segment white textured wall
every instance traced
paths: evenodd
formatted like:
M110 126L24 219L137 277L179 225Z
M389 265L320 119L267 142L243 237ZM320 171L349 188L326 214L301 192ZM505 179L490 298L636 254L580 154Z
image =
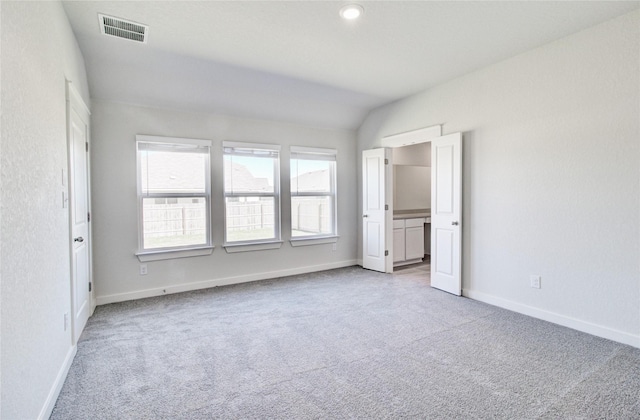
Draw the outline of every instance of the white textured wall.
M232 278L249 279L285 274L295 270L304 271L356 263L356 182L355 178L356 144L355 132L310 128L291 124L243 119L200 113L175 111L96 101L92 110L92 170L94 249L94 269L98 303L149 295L162 294L162 290L176 291L228 281ZM212 140L212 226L215 249L212 255L152 262L148 262L148 275L139 276L139 262L134 254L137 249L137 234L136 163L135 134L145 134L206 139ZM225 140L281 144L282 212L282 228L284 243L280 249L228 254L221 245L223 237L222 154L221 144ZM338 202L338 227L340 236L336 251L328 244L292 248L288 241L290 207L289 182L289 145L337 148Z
M393 208L394 212L401 211L423 209L428 209L431 207L430 202L431 196L430 192L431 188L430 184L431 180L431 168L422 166L394 165L394 176L393 180L394 186L394 192L393 196L394 202Z
M2 210L1 231L1 334L2 338L1 361L1 410L3 419L33 419L45 413L44 407L65 360L71 350L71 330L63 331L64 313L70 311L70 281L68 243L68 212L61 205L61 170L67 166L66 139L65 76L74 82L88 104L89 97L83 60L61 4L57 2L3 2L1 21L1 82L2 86L1 189Z
M394 180L394 196L393 211L397 211L421 209L429 209L431 196L431 143L419 143L412 145L393 148Z
M431 144L427 142L428 143L421 143L393 148L393 165L431 166Z
M463 194L463 287L471 296L640 346L640 171L640 13L636 11L371 112L359 130L358 151L379 146L383 136L442 123L444 134L460 131L464 133ZM529 274L542 275L542 290L529 288Z

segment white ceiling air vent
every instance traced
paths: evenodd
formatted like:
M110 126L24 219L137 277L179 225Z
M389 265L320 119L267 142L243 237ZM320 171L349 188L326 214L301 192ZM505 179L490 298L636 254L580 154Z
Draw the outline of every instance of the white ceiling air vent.
M115 17L99 14L98 14L101 32L106 35L118 37L138 42L145 43L147 42L149 26Z

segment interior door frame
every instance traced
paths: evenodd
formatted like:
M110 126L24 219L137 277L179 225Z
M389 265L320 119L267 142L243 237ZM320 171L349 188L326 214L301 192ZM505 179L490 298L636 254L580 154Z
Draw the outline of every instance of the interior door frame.
M387 148L395 148L413 145L423 143L430 143L435 139L443 136L441 124L427 127L410 131L383 137L381 146ZM393 249L393 237L388 235L385 239L387 249ZM388 216L388 223L393 223L393 208L391 204ZM461 231L460 236L460 253L464 248L464 237ZM393 182L390 186L388 183L387 195L393 195ZM431 228L429 241L432 242L433 236L433 229ZM393 272L393 262L390 268L386 272ZM460 278L462 283L462 271L460 268ZM462 180L461 178L461 189L463 189Z
M87 189L87 211L91 216L91 170L90 147L91 141L90 118L91 112L79 93L71 81L66 80L66 106L67 128L67 167L63 179L66 185L64 201L68 210L69 228L69 233L68 231L70 268L69 276L70 282L70 301L69 324L71 331L72 345L76 345L80 334L76 335L74 322L75 324L75 279L73 276L73 235L72 186L73 179L71 175L72 171L72 146L71 138L72 116L72 112L84 113L86 116L87 131L86 135L87 149L86 159ZM87 234L88 264L88 280L89 284L93 285L92 226L91 219L89 215ZM96 307L95 288L92 286L89 295L89 317L93 314Z

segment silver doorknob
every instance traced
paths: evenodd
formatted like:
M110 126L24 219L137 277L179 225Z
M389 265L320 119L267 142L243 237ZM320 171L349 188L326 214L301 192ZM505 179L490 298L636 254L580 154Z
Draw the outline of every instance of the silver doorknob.
M459 222L455 221L454 220L451 224L454 226L460 225L459 224Z
M81 237L78 237L74 238L74 242L77 242L82 243L84 240L84 238L80 236Z

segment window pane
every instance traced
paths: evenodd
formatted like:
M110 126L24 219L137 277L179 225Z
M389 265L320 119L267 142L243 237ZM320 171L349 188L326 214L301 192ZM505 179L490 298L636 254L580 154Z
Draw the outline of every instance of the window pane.
M333 223L332 219L333 207L331 201L331 197L324 196L322 197L292 197L292 206L291 210L292 216L292 236L295 237L333 234Z
M147 150L141 152L141 182L143 194L152 193L205 193L206 167L207 154L197 153Z
M291 159L291 192L331 192L331 176L335 162L331 161Z
M276 239L275 228L275 216L274 207L275 199L272 197L235 197L231 198L226 198L226 242L245 241L250 241L270 239Z
M144 249L150 249L196 245L206 245L207 241L206 229L207 223L206 201L204 197L196 198L169 198L165 199L143 198L143 231Z
M277 158L269 156L265 157L228 155L224 155L224 181L225 193L274 193L274 170Z

